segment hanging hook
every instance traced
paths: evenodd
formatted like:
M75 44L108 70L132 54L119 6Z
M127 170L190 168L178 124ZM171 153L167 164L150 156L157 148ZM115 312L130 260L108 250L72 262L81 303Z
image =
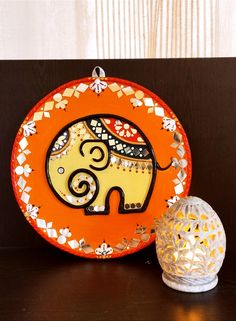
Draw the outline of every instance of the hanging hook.
M93 70L92 73L92 77L95 78L104 78L105 76L105 72L100 66L96 66Z

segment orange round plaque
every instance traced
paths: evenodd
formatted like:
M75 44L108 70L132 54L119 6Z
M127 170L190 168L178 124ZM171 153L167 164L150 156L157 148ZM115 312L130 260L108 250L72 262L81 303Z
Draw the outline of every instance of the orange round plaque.
M42 99L27 115L18 132L13 147L11 163L12 182L17 201L27 220L41 236L54 245L75 255L92 258L111 258L118 257L138 251L155 240L154 220L162 215L165 210L181 197L186 196L190 187L191 175L191 155L186 135L179 121L173 112L158 96L137 84L125 80L106 77L101 68L101 77L94 73L92 77L72 81L61 86Z

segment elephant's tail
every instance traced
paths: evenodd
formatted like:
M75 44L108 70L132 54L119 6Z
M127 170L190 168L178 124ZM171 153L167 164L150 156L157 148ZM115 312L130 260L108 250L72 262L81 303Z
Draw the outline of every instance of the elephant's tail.
M170 168L173 162L172 158L170 162L167 166L163 167L161 167L157 161L156 163L156 168L161 171L164 171Z

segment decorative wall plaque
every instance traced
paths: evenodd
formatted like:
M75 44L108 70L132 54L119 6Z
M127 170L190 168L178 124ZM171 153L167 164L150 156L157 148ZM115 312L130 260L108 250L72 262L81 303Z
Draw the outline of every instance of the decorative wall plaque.
M191 179L191 155L186 135L178 119L169 107L155 94L137 84L121 79L106 77L104 71L99 67L95 67L92 76L64 84L45 97L29 112L18 131L13 148L11 165L13 186L17 201L26 218L39 234L54 245L66 251L82 257L97 258L111 258L123 256L138 251L155 240L154 218L160 217L166 209L180 198L187 195Z

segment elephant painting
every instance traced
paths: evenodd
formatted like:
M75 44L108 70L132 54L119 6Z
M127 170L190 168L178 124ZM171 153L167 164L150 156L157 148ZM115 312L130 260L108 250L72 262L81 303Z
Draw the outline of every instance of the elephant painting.
M46 162L46 169L47 179L50 186L57 198L68 206L75 208L83 208L86 214L109 214L109 198L112 191L117 190L120 195L119 213L132 213L143 212L147 208L154 186L157 170L165 170L169 168L171 164L162 169L156 160L150 143L140 129L134 124L128 120L114 115L93 115L79 119L69 124L60 131L51 144L48 150Z

